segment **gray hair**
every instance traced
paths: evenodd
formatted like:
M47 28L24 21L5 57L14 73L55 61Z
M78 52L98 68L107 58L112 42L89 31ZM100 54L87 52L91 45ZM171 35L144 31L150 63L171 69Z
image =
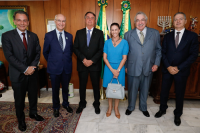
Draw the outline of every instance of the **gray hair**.
M178 12L174 15L173 20L174 20L176 15L181 14L183 15L185 20L186 20L186 16L185 13L181 12Z
M136 22L136 18L138 14L139 16L141 14L145 16L145 19L147 22L148 18L144 12L140 11L138 12L137 12L134 18L134 22Z
M58 14L56 15L55 16L55 21L58 15L63 15L66 21L66 17L62 14Z

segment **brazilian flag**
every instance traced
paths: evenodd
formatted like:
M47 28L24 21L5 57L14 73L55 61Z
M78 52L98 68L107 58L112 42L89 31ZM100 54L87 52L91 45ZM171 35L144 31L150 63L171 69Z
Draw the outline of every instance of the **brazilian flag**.
M100 6L100 10L96 26L96 28L103 31L104 35L104 41L108 40L110 37L107 23L106 16L106 7L108 3L107 4L107 0L98 0L98 5ZM104 66L104 62L102 57L102 65L101 78L103 79Z
M131 7L130 6L130 2L128 1L122 1L121 4L121 9L123 13L123 16L120 29L120 37L123 38L124 38L124 34L128 31L131 30L131 24L130 15L130 11Z

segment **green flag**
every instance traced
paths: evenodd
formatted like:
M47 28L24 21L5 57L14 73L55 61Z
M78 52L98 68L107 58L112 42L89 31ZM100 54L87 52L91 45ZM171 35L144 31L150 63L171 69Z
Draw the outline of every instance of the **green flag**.
M107 24L106 15L106 9L105 9L107 5L107 0L98 0L98 5L100 6L100 10L96 26L96 28L102 30L104 34L104 41L105 41L110 38L109 32ZM102 63L101 78L103 79L104 66L104 62L102 57Z
M120 37L123 38L124 38L124 34L128 31L131 30L131 24L130 15L130 11L131 7L130 6L130 2L129 1L125 1L123 0L121 3L121 9L123 12L123 16L120 29Z

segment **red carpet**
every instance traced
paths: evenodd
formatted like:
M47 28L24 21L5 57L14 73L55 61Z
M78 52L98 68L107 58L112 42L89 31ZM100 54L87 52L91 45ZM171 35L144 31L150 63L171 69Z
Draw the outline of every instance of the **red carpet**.
M80 114L76 114L76 110L78 107L78 105L70 105L71 108L72 106L73 112L74 113L68 113L65 108L60 108L60 116L57 118L56 119L53 115L52 103L38 103L38 114L44 117L45 121L39 122L29 118L29 112L28 103L25 104L25 109L24 111L26 116L25 120L27 127L26 133L74 133L80 117ZM14 102L0 102L0 133L13 133L20 132L18 129L18 124L15 112Z

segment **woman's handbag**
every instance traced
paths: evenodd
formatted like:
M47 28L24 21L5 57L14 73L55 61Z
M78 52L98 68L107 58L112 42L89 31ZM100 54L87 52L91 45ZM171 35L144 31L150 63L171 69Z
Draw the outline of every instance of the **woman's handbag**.
M106 91L106 98L122 99L124 99L125 94L124 90L124 86L123 86L120 84L119 83L118 78L117 80L118 84L112 83L113 79L112 79L110 83L108 85Z

